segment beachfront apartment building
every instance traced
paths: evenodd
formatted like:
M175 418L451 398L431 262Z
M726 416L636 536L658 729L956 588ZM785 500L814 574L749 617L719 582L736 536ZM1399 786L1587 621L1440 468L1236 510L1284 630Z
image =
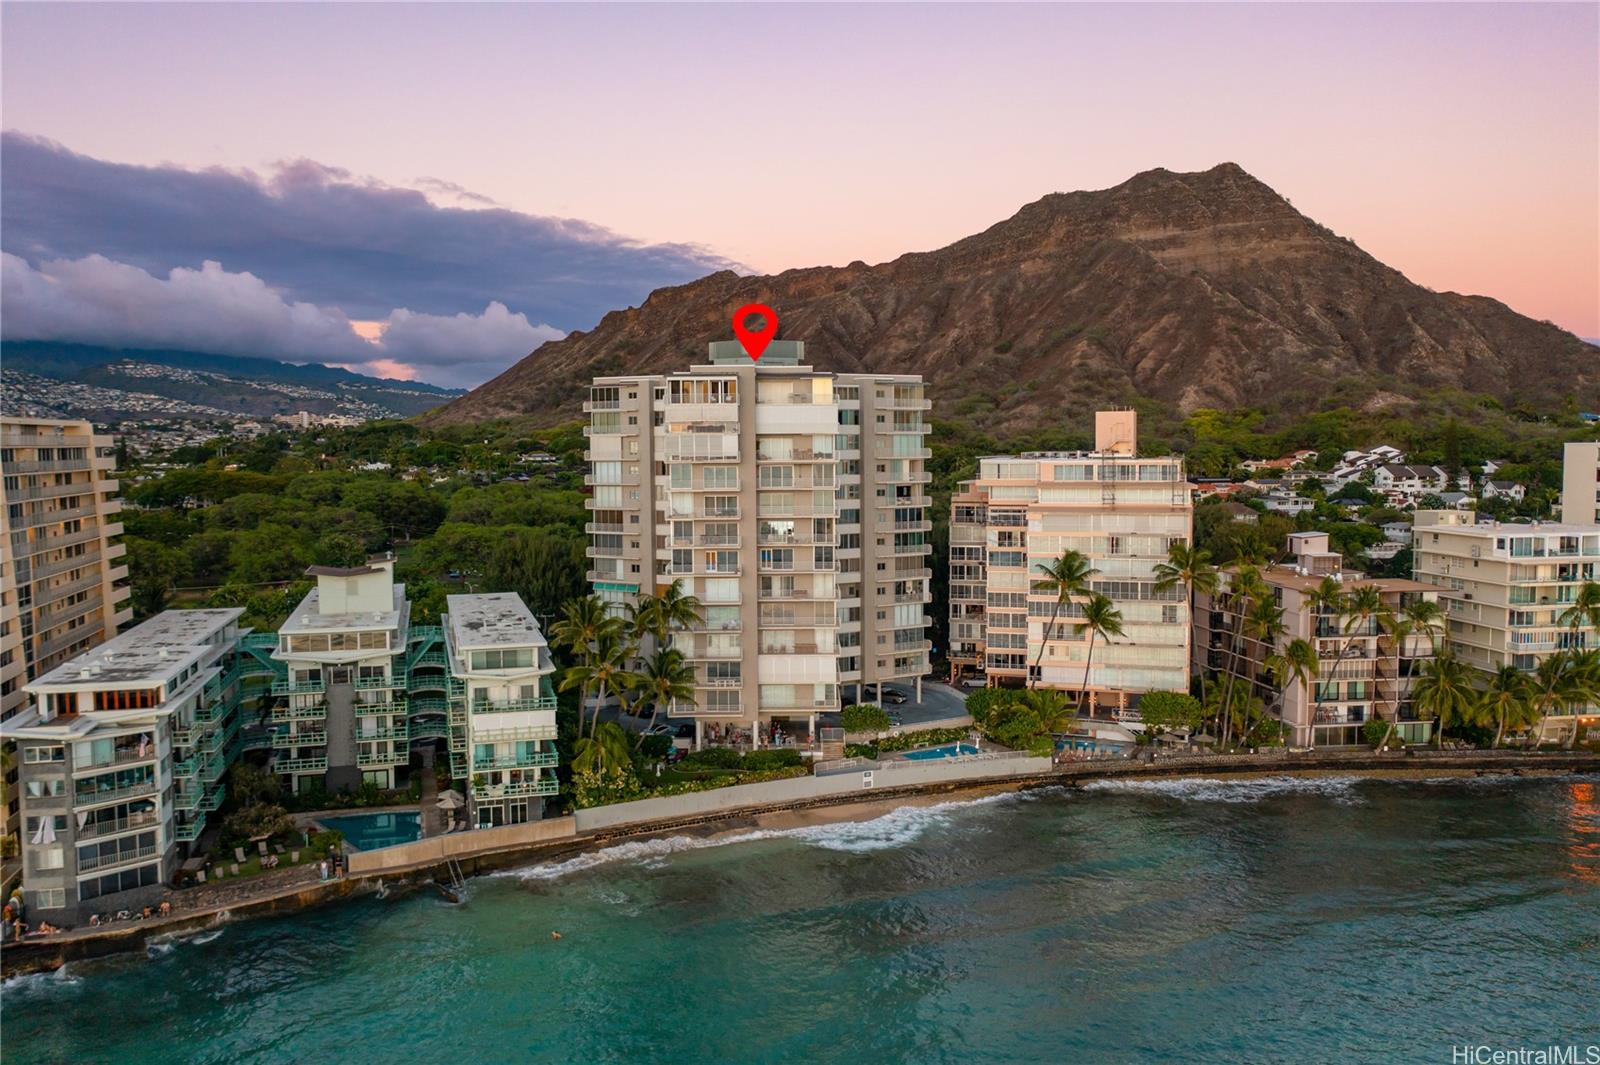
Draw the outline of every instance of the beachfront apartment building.
M1362 731L1367 721L1394 720L1396 735L1406 743L1425 743L1431 732L1431 722L1419 720L1410 698L1415 679L1433 655L1440 634L1413 633L1398 641L1374 617L1355 623L1317 602L1314 593L1330 578L1347 594L1364 587L1376 587L1384 610L1397 615L1414 599L1437 600L1438 589L1404 578L1371 578L1346 566L1342 555L1331 550L1326 532L1291 533L1284 561L1258 571L1282 613L1283 631L1270 641L1262 641L1240 617L1249 607L1233 594L1235 569L1222 568L1216 593L1197 593L1194 612L1194 668L1214 675L1213 683L1247 683L1269 712L1284 724L1286 743L1303 746L1355 745L1364 742ZM1269 657L1297 639L1308 641L1317 652L1318 670L1315 680L1280 685L1267 666Z
M1088 705L1131 717L1142 693L1158 690L1187 691L1191 633L1187 595L1182 588L1157 590L1155 568L1166 560L1171 546L1192 538L1192 489L1179 456L1138 456L1135 411L1097 412L1094 451L1033 453L981 458L977 478L964 482L952 497L950 532L950 611L952 664L957 668L982 669L990 686L1041 686L1078 694L1088 690ZM1067 604L1048 633L1057 595L1038 584L1039 567L1052 564L1068 549L1080 552L1094 569L1090 588L1112 599L1122 614L1125 636L1095 641L1091 660L1088 634L1076 628L1082 604Z
M1472 511L1419 511L1414 515L1413 568L1415 579L1435 589L1447 615L1446 645L1452 654L1476 668L1493 672L1506 663L1530 672L1544 659L1564 649L1600 647L1600 632L1589 626L1575 632L1560 620L1584 582L1600 580L1600 525L1561 523L1478 523ZM1577 713L1546 718L1541 739L1554 740L1566 737L1579 721L1590 727L1600 722L1600 713L1592 706Z
M284 700L273 708L272 767L297 793L319 784L332 793L369 783L385 789L396 787L400 770L410 764L410 666L421 666L409 654L410 609L403 584L394 581L393 559L381 558L353 568L313 566L306 572L317 581L277 632L273 659L283 664L283 674L273 682L272 693ZM443 658L433 664L440 677L440 717L443 712Z
M131 619L130 596L121 532L111 437L96 434L88 421L0 417L0 721L11 718L28 703L23 686L67 659L110 637ZM18 767L7 767L3 837L13 842L19 829Z
M551 679L555 668L545 638L530 610L516 593L449 595L442 625L450 674L455 683L450 705L450 747L453 777L468 782L468 822L479 827L492 827L541 819L547 798L558 793L556 699Z
M71 925L90 914L138 907L171 878L224 798L224 772L239 753L238 609L168 610L37 677L26 686L30 705L0 725L0 736L16 745L21 778L25 899L31 919Z
M854 688L855 698L895 680L919 686L930 665L926 607L930 600L926 393L920 376L826 373L805 366L803 342L774 341L753 361L736 342L711 343L708 361L674 373L596 378L588 402L590 579L596 594L617 610L643 593L663 590L677 580L703 604L704 624L672 638L696 670L695 702L669 707L669 716L694 721L697 743L763 743L815 735L816 714L839 708L843 688Z
M1600 525L1600 441L1566 442L1563 457L1563 487L1561 499L1561 519L1563 523L1575 525Z

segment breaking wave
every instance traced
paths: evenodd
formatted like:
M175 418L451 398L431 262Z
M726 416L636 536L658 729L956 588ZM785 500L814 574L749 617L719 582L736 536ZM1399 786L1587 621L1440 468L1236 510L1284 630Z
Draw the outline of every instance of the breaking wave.
M1361 801L1354 788L1364 779L1355 775L1316 777L1277 776L1244 779L1191 778L1158 780L1101 780L1084 783L1082 791L1161 796L1175 799L1205 802L1252 803L1286 795L1322 795L1342 804L1357 804Z
M967 800L952 801L922 806L907 805L866 821L848 821L784 829L756 830L705 837L680 835L622 843L564 860L490 875L514 877L526 881L552 881L604 865L626 863L649 868L661 867L671 855L761 840L786 839L828 850L852 853L868 853L896 848L918 841L929 829L949 824L953 816L970 809L1031 799L1031 793L1006 793Z

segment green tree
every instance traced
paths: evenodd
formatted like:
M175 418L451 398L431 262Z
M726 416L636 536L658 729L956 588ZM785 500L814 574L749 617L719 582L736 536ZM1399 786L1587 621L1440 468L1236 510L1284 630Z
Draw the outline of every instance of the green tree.
M600 709L608 694L616 694L621 701L624 693L636 688L636 676L626 668L635 653L635 646L624 638L621 627L617 625L603 628L583 659L566 670L560 686L565 690L576 689L581 692L594 690L598 696L591 717L589 732L592 736L597 728Z
M1304 639L1296 638L1287 643L1284 648L1269 655L1265 663L1280 691L1268 713L1270 715L1275 707L1280 718L1290 685L1297 684L1301 687L1303 700L1309 712L1309 684L1319 676L1320 660L1313 644Z
M1437 637L1444 630L1443 611L1436 601L1414 598L1405 603L1398 612L1383 612L1378 619L1393 644L1394 656L1394 690L1387 727L1379 747L1386 747L1402 714L1401 658L1406 642L1411 636L1420 634L1428 637L1434 653L1437 653Z
M678 649L669 647L659 647L646 660L634 679L634 686L641 700L651 706L650 728L656 725L660 711L673 703L695 706L694 686L695 672Z
M1142 696L1139 706L1141 718L1147 730L1156 733L1184 730L1193 733L1200 729L1204 718L1204 709L1202 701L1187 693L1172 691L1152 691Z
M840 715L841 727L847 732L857 733L862 732L881 732L891 728L890 716L880 707L872 704L857 704L843 708Z
M1559 616L1558 623L1568 628L1573 636L1571 647L1581 648L1587 645L1580 631L1586 627L1596 631L1596 646L1600 646L1600 583L1585 580L1578 588L1573 601Z
M1482 708L1486 717L1494 722L1496 729L1492 747L1500 748L1507 728L1519 728L1531 723L1534 711L1531 697L1531 688L1527 674L1507 663L1489 676L1487 686L1481 697Z
M610 614L605 603L593 594L572 599L564 605L561 619L552 627L551 638L570 655L573 661L582 667L589 665L603 637L615 642L621 639L622 621ZM561 690L578 690L580 721L583 704L594 681L593 673L585 673L579 681L573 683L570 671L562 678ZM595 719L598 719L598 703L595 709Z

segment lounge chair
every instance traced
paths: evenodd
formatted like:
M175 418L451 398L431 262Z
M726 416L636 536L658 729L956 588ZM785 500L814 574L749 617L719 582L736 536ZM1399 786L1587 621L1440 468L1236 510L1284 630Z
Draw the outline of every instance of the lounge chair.
M301 851L297 849L290 852L290 860L292 864L299 864Z
M243 863L247 861L247 859L242 846L236 846L234 850L235 857L238 863Z
M203 884L206 882L207 876L205 869L201 869L196 871L195 875L197 884Z
M264 858L269 854L266 841L262 840L263 841L257 841L259 855Z
M274 843L273 846L277 854L281 856L285 853L285 848L283 844L279 843Z
M241 876L239 864L234 863L230 865L230 871L233 876Z

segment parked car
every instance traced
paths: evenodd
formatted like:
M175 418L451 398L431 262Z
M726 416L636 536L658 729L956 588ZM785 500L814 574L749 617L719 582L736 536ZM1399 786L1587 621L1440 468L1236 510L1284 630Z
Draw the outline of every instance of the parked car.
M885 704L892 705L902 705L908 701L908 697L904 694L900 692L892 690L886 690L882 696L882 700Z
M645 735L675 736L675 730L673 726L666 724L658 724L644 731Z
M678 738L692 739L695 732L693 723L683 722L674 727L674 736Z

